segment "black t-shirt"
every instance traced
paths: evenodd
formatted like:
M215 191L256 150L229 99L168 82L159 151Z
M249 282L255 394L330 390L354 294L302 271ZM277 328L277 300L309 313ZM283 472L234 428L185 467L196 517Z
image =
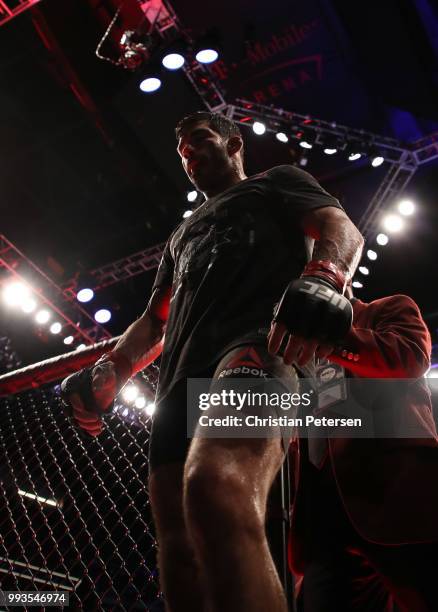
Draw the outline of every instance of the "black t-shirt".
M153 287L172 286L171 304L160 368L157 400L165 396L179 379L196 375L221 357L227 350L249 339L265 337L271 322L274 304L279 300L288 283L299 276L310 257L311 242L304 235L299 222L301 216L312 209L328 206L340 207L339 201L326 192L311 175L292 166L283 165L244 180L205 202L177 227L167 242Z

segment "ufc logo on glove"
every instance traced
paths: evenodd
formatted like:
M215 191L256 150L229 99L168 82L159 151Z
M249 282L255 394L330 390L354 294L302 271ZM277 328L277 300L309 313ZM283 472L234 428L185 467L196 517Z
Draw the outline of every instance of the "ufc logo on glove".
M343 296L326 286L306 280L303 281L306 286L301 286L299 289L300 292L306 293L311 295L315 295L325 301L329 302L335 306L340 308L341 310L344 309L347 303L343 298Z

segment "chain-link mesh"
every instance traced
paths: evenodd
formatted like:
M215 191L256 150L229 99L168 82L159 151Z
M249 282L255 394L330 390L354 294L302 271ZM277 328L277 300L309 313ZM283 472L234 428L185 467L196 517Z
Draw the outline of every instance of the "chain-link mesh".
M147 456L151 419L144 410L117 404L113 413L105 417L106 428L97 440L82 436L64 415L60 404L59 387L29 391L0 400L0 582L2 590L31 591L70 591L70 609L115 611L138 610L158 612L164 609L158 586L155 554L156 550L147 487L148 467ZM156 368L149 371L148 382L154 384L156 377Z

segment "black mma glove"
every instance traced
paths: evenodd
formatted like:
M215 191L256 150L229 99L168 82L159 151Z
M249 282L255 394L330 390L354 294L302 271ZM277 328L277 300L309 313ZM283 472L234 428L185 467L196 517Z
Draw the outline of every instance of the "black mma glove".
M132 375L132 367L128 358L116 351L104 355L92 366L81 370L65 378L61 384L61 398L65 412L81 430L94 437L100 434L102 430L102 415L112 410L114 397L120 389Z
M327 261L311 261L304 270L301 278L293 281L289 284L274 312L274 322L282 323L291 335L318 341L318 343L326 345L337 345L344 339L351 327L353 318L352 307L349 300L342 295L345 287L345 278L335 265Z

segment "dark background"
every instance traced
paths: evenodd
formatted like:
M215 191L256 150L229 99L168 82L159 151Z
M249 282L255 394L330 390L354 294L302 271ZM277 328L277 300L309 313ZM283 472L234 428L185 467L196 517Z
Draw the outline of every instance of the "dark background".
M61 285L81 269L89 270L165 240L187 207L185 195L190 186L179 165L173 132L176 121L204 105L182 74L166 74L161 91L147 97L137 87L147 66L133 73L96 58L94 51L119 3L111 0L44 0L0 28L0 144L1 232ZM230 102L239 97L390 136L409 142L438 130L438 13L430 0L387 0L383 2L312 0L306 2L230 0L212 4L173 0L173 8L194 38L215 25L222 41L221 61L211 68ZM438 271L436 242L438 173L436 161L421 167L405 193L417 202L417 213L408 223L409 228L381 250L358 297L368 300L392 293L408 293L419 303L436 341L438 314L435 280ZM372 169L367 161L350 164L339 156L331 158L312 151L306 168L339 198L355 222L360 219L387 168ZM107 329L119 334L146 306L154 271L99 292L96 303L113 308L113 318ZM28 318L0 307L1 333L10 336L26 363L66 351L60 339L36 337L34 323ZM270 135L257 137L244 127L248 175L279 163L298 163L300 148L279 143ZM118 33L139 21L137 0L126 0L123 15L115 25ZM109 37L102 49L107 56L117 57L115 41Z

